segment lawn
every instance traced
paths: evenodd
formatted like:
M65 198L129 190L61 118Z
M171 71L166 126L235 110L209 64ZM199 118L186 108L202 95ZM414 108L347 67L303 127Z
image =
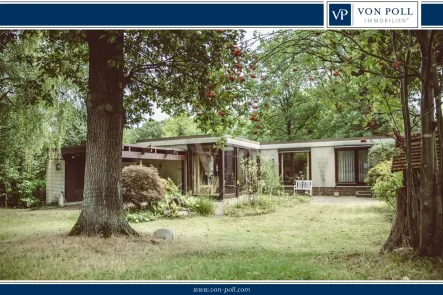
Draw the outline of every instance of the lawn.
M0 279L17 280L230 280L338 280L443 279L443 263L420 260L393 254L379 254L380 246L389 232L390 222L386 217L382 205L378 203L305 203L287 207L280 207L273 213L258 216L240 217L192 217L162 220L132 225L142 235L137 238L112 238L108 239L76 237L67 237L67 233L74 224L79 214L79 209L23 210L0 209ZM153 232L160 227L172 228L175 233L175 241L158 241L153 239Z

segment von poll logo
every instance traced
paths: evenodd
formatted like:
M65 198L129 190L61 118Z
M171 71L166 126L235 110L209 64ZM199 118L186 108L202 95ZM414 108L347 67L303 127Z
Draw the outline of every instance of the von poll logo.
M359 1L339 2L332 1L328 3L328 27L340 27L344 28L348 27L359 28L418 28L418 1L412 1Z
M335 20L339 20L339 18L342 22L344 20L344 16L348 15L349 13L349 11L345 9L339 9L338 12L334 11L332 11L333 17L334 15Z
M351 17L352 15L351 4L329 4L329 26L351 26Z

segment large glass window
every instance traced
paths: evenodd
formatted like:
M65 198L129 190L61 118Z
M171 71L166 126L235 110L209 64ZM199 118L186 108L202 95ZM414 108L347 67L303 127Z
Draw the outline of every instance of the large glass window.
M219 173L221 172L219 166L219 150L213 148L209 145L196 145L194 153L193 161L194 181L193 185L194 189L194 194L199 195L217 195L219 190Z
M309 161L310 153L302 151L298 152L280 152L280 172L284 185L293 185L296 180L306 180L310 179L310 159Z
M224 168L225 176L225 183L224 187L225 191L225 194L235 194L236 192L236 174L235 176L237 163L236 161L234 149L233 147L226 147L225 153L225 170Z
M364 184L364 180L367 176L368 170L368 149L363 149L345 149L336 151L336 164L337 182L340 184Z
M362 183L363 183L368 173L368 150L359 150L358 153L358 157L359 177L359 182Z
M353 183L355 180L355 167L354 160L355 158L354 151L338 151L337 153L338 175L338 182L345 183Z

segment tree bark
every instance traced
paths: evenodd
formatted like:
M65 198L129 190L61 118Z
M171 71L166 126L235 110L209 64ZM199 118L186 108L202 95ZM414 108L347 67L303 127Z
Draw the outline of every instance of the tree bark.
M400 247L409 246L409 230L407 216L407 209L406 188L402 188L397 190L396 203L396 214L394 218L392 223L392 227L390 233L388 237L385 241L382 248L385 251L391 251L395 249Z
M286 124L286 128L287 136L290 141L291 137L291 129L292 123L290 119L288 120L287 120Z
M85 181L82 208L80 216L69 235L102 236L106 238L113 235L138 235L127 222L124 215L121 188L122 166L122 143L124 119L123 96L124 77L123 56L124 34L120 31L103 31L95 30L86 32L89 49L89 90L87 100L87 135Z
M412 160L411 151L412 148L411 141L412 134L411 129L411 124L409 112L409 94L408 90L409 84L409 77L408 68L410 59L411 33L409 31L408 36L409 42L408 49L405 60L405 64L403 73L403 77L401 80L401 98L404 124L405 136L406 164L405 177L407 185L406 186L406 198L407 210L406 210L409 233L409 241L412 247L416 249L419 243L418 230L418 209L416 197L413 191L413 184L412 165L411 158Z
M436 156L437 160L436 162L437 166L436 170L437 172L435 193L436 195L436 212L435 235L434 244L432 248L432 251L435 257L439 254L443 255L443 194L442 187L443 167L442 162L443 150L443 146L441 141L442 137L443 128L441 100L442 86L441 82L440 84L437 69L435 55L431 55L431 61L432 65L431 72L433 82L435 98L435 112L437 132L439 142L438 146L436 144L436 152L438 147L438 152ZM437 138L436 141L437 144Z
M398 34L394 30L392 33L392 45L397 61L403 62L400 68L402 76L400 79L400 99L402 107L402 111L405 136L405 143L404 147L406 156L406 168L404 172L404 189L397 191L396 200L397 207L390 234L383 245L382 250L386 251L390 251L398 247L407 246L412 246L415 250L419 245L418 229L418 213L417 198L414 193L412 165L411 160L411 123L409 113L409 94L408 90L409 84L409 73L408 69L410 61L410 57L411 53L410 48L412 45L412 33L410 30L408 33L407 51L404 60L399 54L397 48L397 40Z
M421 143L421 169L420 190L419 194L420 202L420 213L419 236L420 240L419 245L414 254L420 256L435 256L435 230L436 212L438 203L436 203L436 193L435 189L437 172L436 168L435 131L435 127L433 127L434 115L434 90L433 81L431 73L432 63L432 32L428 30L424 31L416 31L417 39L419 43L422 62L421 65L421 74L423 79L421 92L422 96L421 101L421 130L422 134Z

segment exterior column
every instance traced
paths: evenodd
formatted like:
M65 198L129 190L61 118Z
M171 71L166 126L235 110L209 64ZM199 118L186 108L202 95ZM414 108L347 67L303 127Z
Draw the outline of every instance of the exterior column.
M234 147L234 156L233 154L234 161L234 165L235 181L235 192L237 199L239 195L239 189L238 185L239 181L239 177L238 175L239 169L238 151L238 147Z
M222 200L224 198L224 194L225 186L224 188L225 178L225 155L224 150L220 149L219 154L219 196Z
M65 198L65 171L66 173L65 164L65 160L48 160L47 164L46 181L46 204L59 203L60 197Z
M182 163L182 193L185 194L188 188L188 171L187 167L188 163L187 160L183 160Z

